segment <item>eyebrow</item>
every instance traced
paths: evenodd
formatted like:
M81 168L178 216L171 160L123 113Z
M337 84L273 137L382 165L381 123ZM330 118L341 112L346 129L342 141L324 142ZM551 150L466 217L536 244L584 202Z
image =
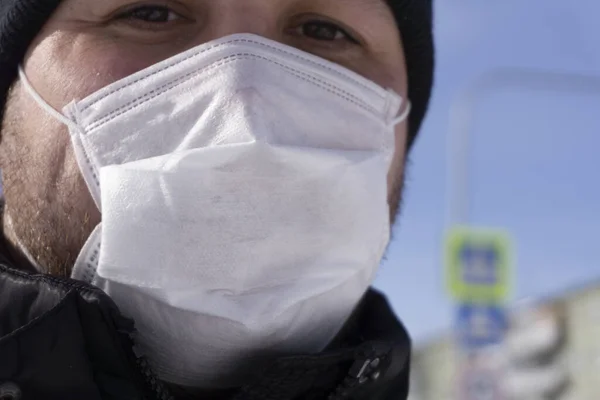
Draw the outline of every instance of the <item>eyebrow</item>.
M373 6L387 9L388 7L388 2L385 0L353 0L364 4L367 6ZM353 1L351 0L346 0L349 1Z
M370 11L383 12L392 12L388 4L388 1L384 0L339 0L345 2L354 3Z

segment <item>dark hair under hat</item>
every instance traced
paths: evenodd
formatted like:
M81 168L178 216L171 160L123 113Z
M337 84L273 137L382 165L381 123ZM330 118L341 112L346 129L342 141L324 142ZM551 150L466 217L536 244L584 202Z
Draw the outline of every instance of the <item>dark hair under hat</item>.
M402 35L407 66L409 90L408 94L412 104L412 110L409 119L409 147L413 143L428 107L433 82L434 50L432 30L432 0L386 0L393 11ZM30 44L62 0L0 0L0 121L1 121L9 88L17 77L19 65L23 59Z

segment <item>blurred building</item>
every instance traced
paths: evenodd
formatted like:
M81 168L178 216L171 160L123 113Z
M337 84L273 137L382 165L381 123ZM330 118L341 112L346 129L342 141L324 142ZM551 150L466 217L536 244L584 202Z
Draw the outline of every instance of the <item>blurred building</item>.
M600 284L570 291L562 296L519 306L509 313L509 327L502 345L489 349L476 359L465 356L457 345L452 333L417 346L413 354L412 379L410 400L600 400ZM476 377L477 382L465 383L469 374ZM500 383L500 391L492 384L493 379ZM465 386L469 386L469 394L465 394Z
M596 400L600 399L600 289L590 289L571 295L566 302L566 306L568 318L567 323L568 339L567 343L569 366L572 376L572 390L569 400Z

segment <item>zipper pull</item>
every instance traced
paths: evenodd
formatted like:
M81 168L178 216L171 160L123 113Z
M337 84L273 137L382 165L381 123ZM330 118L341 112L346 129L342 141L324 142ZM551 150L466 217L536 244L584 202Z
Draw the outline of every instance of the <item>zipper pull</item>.
M370 382L378 380L381 375L381 370L378 368L381 364L381 360L378 356L372 358L360 359L355 361L351 367L348 375L343 381L328 398L328 400L342 400L348 398L352 391L358 387Z

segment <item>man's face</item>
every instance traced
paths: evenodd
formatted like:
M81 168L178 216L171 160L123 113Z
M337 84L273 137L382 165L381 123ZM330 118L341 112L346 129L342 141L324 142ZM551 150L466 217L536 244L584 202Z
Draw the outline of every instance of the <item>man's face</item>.
M30 48L24 64L26 72L34 87L46 101L59 110L74 99L81 99L118 80L195 46L233 33L253 33L297 48L341 65L405 97L407 88L405 63L401 40L393 15L383 0L101 0L64 0ZM4 216L5 236L13 244L19 241L47 272L57 275L69 275L73 263L90 232L100 221L101 217L80 174L66 127L45 114L18 82L11 92L3 122L0 156L6 202ZM407 127L405 123L396 128L396 147L394 160L388 175L390 213L396 215L402 184Z

